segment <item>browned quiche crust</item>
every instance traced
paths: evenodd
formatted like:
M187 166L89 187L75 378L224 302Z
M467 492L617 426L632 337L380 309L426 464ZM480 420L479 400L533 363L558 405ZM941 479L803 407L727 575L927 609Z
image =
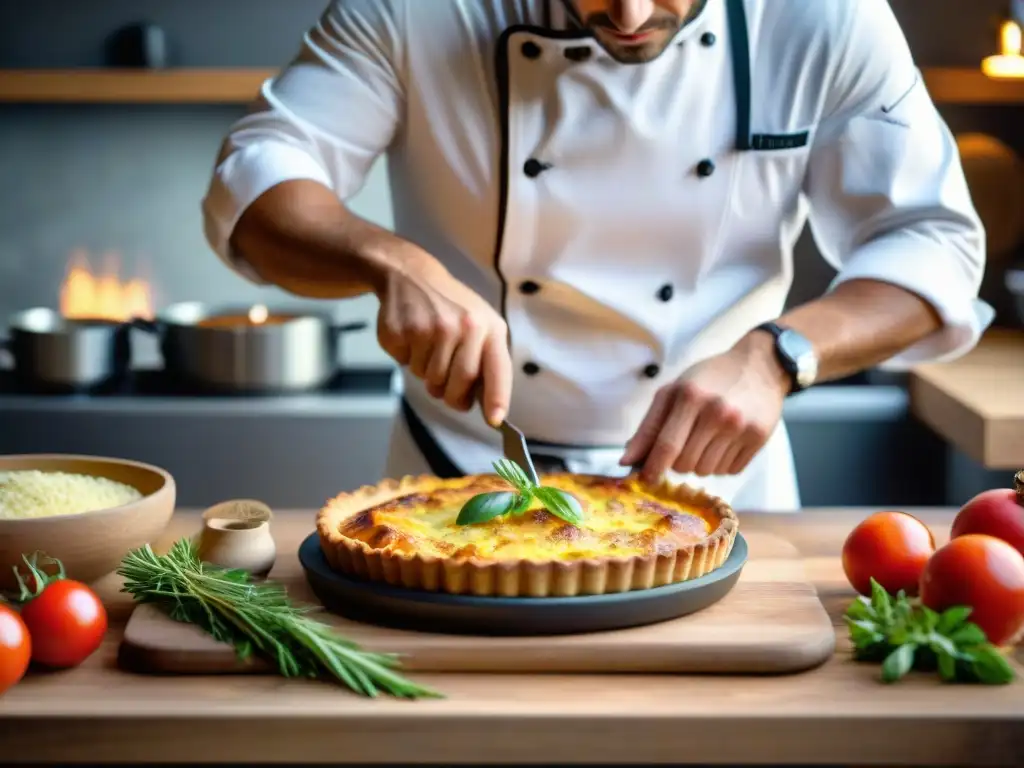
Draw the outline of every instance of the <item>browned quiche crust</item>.
M687 530L685 518L695 513L666 511L658 526L666 535L657 536L645 554L633 556L604 555L578 559L501 559L479 556L466 546L442 555L418 552L415 537L375 520L375 510L385 505L414 507L458 489L462 500L468 499L467 489L488 490L507 488L496 476L484 475L450 481L427 475L390 479L336 496L317 514L317 529L324 555L332 568L350 576L412 589L480 596L525 597L560 597L604 594L646 589L699 578L722 566L731 552L738 529L738 517L725 501L696 488L664 482L639 485L646 495L673 507L695 509L710 528L696 536ZM621 479L571 475L548 475L541 481L558 485L558 480L621 483ZM572 525L554 529L552 535L570 536ZM638 476L629 477L630 483L641 484ZM535 514L551 514L539 509Z

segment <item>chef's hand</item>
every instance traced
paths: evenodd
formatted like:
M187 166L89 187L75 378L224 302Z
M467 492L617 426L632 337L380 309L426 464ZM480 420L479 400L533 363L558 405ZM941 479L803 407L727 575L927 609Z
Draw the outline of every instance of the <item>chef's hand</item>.
M656 481L668 468L680 473L694 473L700 476L739 474L764 445L780 420L790 382L775 357L772 337L755 331L729 351L695 365L676 381L659 390L641 425L627 446L621 462L624 466L642 465L642 476Z
M502 317L478 295L454 277L434 258L416 259L416 266L388 273L376 291L381 304L377 326L378 341L386 352L426 383L429 393L457 410L470 410L478 394L485 417L493 426L505 419L511 397L512 367L507 341L507 327Z

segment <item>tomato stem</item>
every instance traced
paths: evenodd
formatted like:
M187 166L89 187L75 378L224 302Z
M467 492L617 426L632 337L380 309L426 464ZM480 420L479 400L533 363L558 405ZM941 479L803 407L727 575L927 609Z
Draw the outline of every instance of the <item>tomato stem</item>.
M1023 470L1018 471L1014 477L1014 489L1016 493L1018 503L1022 506L1024 506L1024 468Z
M17 581L20 593L17 599L19 603L24 603L40 595L49 583L66 579L66 573L63 563L58 559L50 557L39 551L35 551L30 557L23 554L22 558L33 581L34 588L30 589L26 580L22 575L17 566L13 568L14 574ZM45 564L56 566L57 573L51 576L41 569L39 563L40 559Z

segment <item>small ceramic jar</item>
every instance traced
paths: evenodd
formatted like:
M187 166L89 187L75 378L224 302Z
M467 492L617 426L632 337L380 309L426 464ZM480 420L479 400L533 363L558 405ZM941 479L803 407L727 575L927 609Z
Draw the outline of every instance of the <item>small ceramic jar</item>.
M199 538L198 553L202 561L219 567L245 570L257 577L265 577L273 567L276 557L276 546L267 520L245 520L221 518L211 518L206 521Z

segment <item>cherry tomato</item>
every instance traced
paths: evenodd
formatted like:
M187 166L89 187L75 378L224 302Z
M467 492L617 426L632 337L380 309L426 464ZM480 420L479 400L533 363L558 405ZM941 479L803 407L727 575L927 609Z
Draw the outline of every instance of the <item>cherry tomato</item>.
M15 685L25 675L30 663L32 646L29 631L19 614L11 608L0 602L0 694Z
M872 515L855 527L846 539L842 551L842 563L845 574L851 585L861 595L870 596L872 577L893 596L902 589L909 595L916 595L921 574L928 559L935 550L934 537L926 525L916 518L903 512L883 511Z
M997 538L979 534L969 534L954 539L934 553L922 573L920 592L923 605L940 612L955 606L969 606L972 610L968 620L978 625L985 633L990 643L1001 646L1012 641L1024 627L1024 557L1012 546Z
M92 590L82 583L66 579L59 579L45 584L40 594L31 598L22 608L22 618L32 637L32 660L48 667L67 668L79 665L99 648L107 629L108 621L103 604Z

